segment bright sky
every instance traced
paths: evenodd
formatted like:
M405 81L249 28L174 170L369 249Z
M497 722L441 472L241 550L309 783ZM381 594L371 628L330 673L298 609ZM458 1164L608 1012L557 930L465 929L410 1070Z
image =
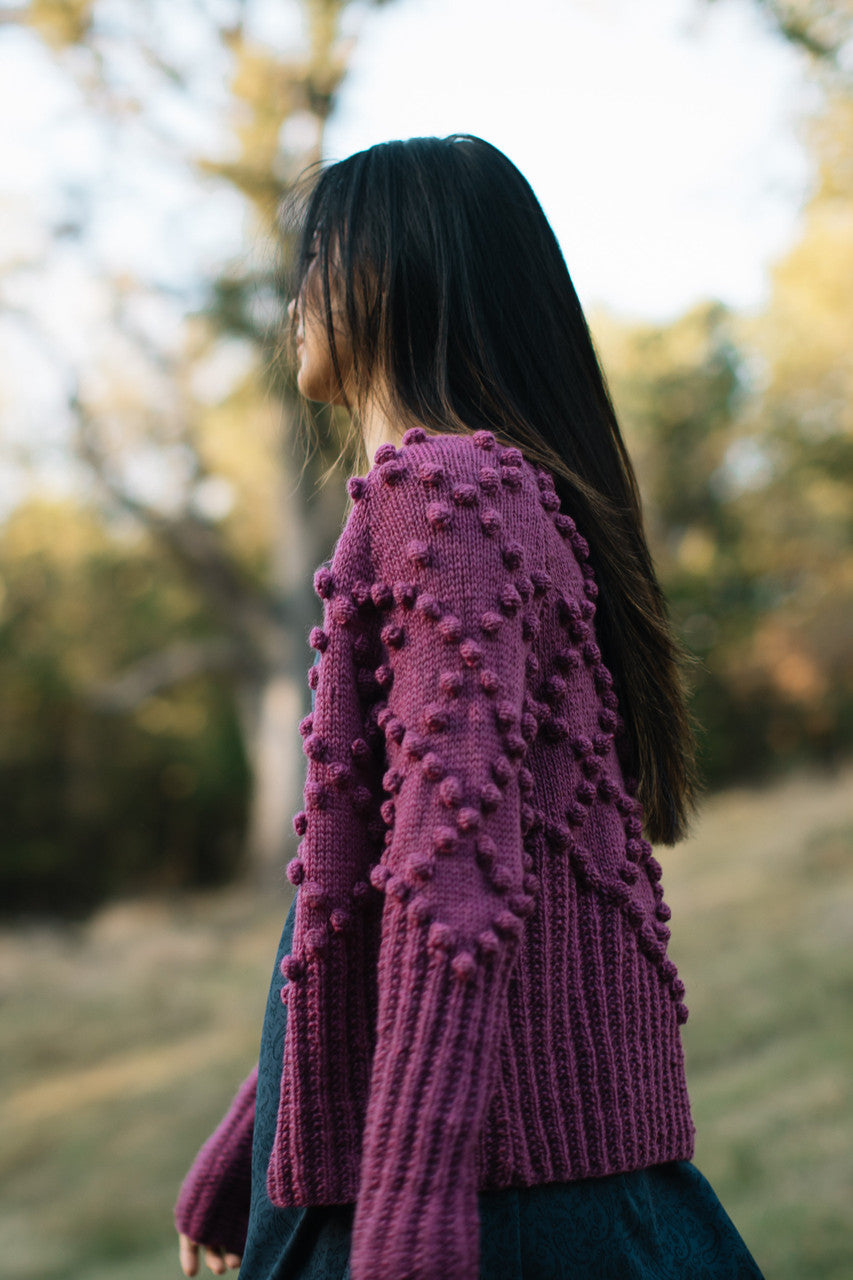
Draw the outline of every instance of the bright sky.
M394 0L379 7L352 4L346 23L357 39L325 144L333 159L383 139L460 131L478 133L506 151L531 182L555 228L584 307L602 304L626 316L667 321L698 300L712 296L740 309L758 308L766 298L769 265L796 239L799 213L812 174L797 128L813 100L801 57L767 28L749 0L512 0ZM124 115L108 133L96 125L36 39L18 28L0 28L0 338L0 402L5 402L2 442L57 438L59 469L66 389L59 362L34 341L13 309L28 310L71 362L85 364L97 348L108 366L126 356L106 349L115 297L98 279L121 272L158 282L162 295L138 307L133 321L156 342L179 330L185 301L229 261L250 259L256 234L241 196L217 183L201 186L181 158L187 152L227 155L231 143L222 122L229 66L193 7L157 0L140 7L131 0L100 0L106 42L111 21L140 26L157 18L160 39L194 84L191 100L165 87L132 49L115 41L109 62L116 87L150 82L164 144L152 137L145 123ZM252 34L286 50L300 37L296 0L247 0ZM40 268L44 248L58 227L78 222L89 229L83 238L67 237L54 244L49 270ZM298 140L299 120L288 125L283 143ZM226 14L235 0L209 0Z

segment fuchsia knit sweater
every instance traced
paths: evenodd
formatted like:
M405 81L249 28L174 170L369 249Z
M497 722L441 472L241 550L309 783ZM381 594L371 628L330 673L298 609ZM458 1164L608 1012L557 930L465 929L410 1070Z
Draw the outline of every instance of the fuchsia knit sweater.
M551 477L483 431L461 438L413 429L399 448L381 446L368 476L349 482L354 506L330 566L315 575L325 620L309 637L317 650L315 711L301 724L308 763L304 810L294 820L303 841L287 875L299 887L292 953L282 965L288 1014L276 1139L268 1171L268 1193L277 1206L356 1202L350 1264L353 1280L476 1280L479 1267L477 1191L599 1176L693 1156L693 1133L680 1040L683 987L665 950L669 933L658 864L642 834L642 814L619 764L617 696L594 636L597 588L586 542L560 504ZM242 1168L248 1193L252 1077L185 1182L177 1220L188 1234L205 1229L204 1215L238 1213L234 1169Z

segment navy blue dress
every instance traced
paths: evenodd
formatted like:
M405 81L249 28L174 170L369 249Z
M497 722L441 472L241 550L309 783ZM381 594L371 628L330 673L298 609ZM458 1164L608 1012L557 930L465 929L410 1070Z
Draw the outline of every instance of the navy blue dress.
M480 1193L481 1278L489 1280L762 1280L760 1271L707 1180L692 1163L683 1161L601 1178ZM253 1151L253 1178L250 1223L239 1280L350 1280L348 1261L354 1205L276 1208L266 1194L266 1172L275 1132L287 1011L281 1001L279 961L291 948L296 906L295 897L284 927L273 973L261 1041Z

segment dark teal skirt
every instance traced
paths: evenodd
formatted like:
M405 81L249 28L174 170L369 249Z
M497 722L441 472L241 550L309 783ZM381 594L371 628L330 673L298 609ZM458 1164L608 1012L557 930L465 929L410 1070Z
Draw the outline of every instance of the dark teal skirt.
M479 1196L482 1280L762 1280L759 1269L707 1180L691 1162L674 1162L631 1173L578 1181L486 1192ZM348 1261L354 1205L275 1208L266 1193L266 1172L275 1132L287 1008L281 1003L279 961L290 951L295 913L295 898L284 927L274 970L261 1041L253 1154L253 1191L248 1236L239 1280L350 1280Z

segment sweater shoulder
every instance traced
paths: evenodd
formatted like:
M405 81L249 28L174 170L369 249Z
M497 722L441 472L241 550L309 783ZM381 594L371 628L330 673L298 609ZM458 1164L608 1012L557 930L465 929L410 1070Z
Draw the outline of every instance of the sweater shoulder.
M416 427L406 432L399 447L389 443L380 445L368 474L349 481L349 493L362 509L364 522L370 528L372 539L378 536L392 511L396 528L420 523L429 507L430 518L440 521L457 508L493 508L502 506L511 495L516 506L524 507L539 496L539 470L526 461L518 448L501 444L491 431L481 430L465 434L431 433Z

